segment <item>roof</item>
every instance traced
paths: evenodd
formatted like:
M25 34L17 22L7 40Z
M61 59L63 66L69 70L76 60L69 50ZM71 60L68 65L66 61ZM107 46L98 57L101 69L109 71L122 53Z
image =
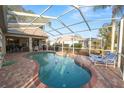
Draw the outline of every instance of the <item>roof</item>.
M20 23L29 23L29 27L31 24L31 23L36 23L32 25L35 25L37 23L42 23L38 25L42 26L40 25L44 25L49 22L50 22L51 19L55 19L55 17L46 16L35 14L28 13L22 12L12 11L8 11L8 23L15 23L19 24ZM11 16L15 17L15 19L11 19ZM15 20L15 21L14 22L14 20ZM32 21L33 19L33 22Z
M8 32L6 33L14 34L25 35L40 36L48 37L47 33L43 31L44 29L39 28L50 22L51 19L55 19L55 17L46 16L42 15L34 14L22 12L12 11L8 11L8 17L7 15L8 23Z
M24 12L10 11L7 12L10 14L20 16L26 16L37 17L41 17L51 19L55 19L57 17L46 16L42 15L42 16L37 14L33 14Z
M66 36L61 36L63 37L58 38L56 42L60 42L61 43L65 41L72 41L73 39L78 41L83 40L83 38L77 35L64 35Z
M14 34L25 35L40 36L48 37L47 33L42 30L44 29L39 28L50 22L51 19L55 19L54 17L46 16L35 14L27 13L23 12L9 11L8 12L8 17L7 15L8 23L8 29L7 33ZM10 18L13 17L15 18Z
M42 29L38 28L33 28L35 27L31 28L31 27L27 29L23 28L9 28L7 33L13 34L26 35L39 36L41 36L48 37L46 31L45 33Z

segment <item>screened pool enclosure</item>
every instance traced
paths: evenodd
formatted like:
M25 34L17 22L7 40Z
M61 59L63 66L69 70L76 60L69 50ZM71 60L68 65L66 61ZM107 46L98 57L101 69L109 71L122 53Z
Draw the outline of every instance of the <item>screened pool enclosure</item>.
M61 52L62 54L66 54L70 53L75 54L81 54L88 55L93 53L101 55L104 55L106 51L117 52L118 54L118 62L117 67L119 67L120 68L122 73L124 73L124 46L124 39L123 35L124 27L124 19L120 17L118 17L112 18L112 13L108 12L108 10L112 12L112 8L111 8L104 10L96 11L98 12L93 11L93 6L73 6L75 5L69 6L56 6L50 5L52 6L43 6L41 10L40 14L28 13L20 12L12 10L13 11L8 10L8 30L15 29L20 28L18 27L23 27L24 31L28 31L27 29L31 28L29 27L34 27L33 32L37 31L38 28L42 29L42 34L48 37L43 45L42 43L41 46L46 46L46 50L49 50ZM113 19L116 22L112 23ZM40 11L40 10L41 9L37 10Z

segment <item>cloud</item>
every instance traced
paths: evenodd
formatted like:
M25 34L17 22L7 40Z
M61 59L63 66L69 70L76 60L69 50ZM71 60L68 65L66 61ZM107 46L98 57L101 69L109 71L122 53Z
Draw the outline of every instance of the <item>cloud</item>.
M72 19L79 20L81 17L82 16L78 13L73 13L71 17Z
M93 7L82 7L80 10L84 13L86 13L93 10Z
M70 6L66 6L68 7L62 12L64 13L74 8Z
M70 12L71 14L70 18L76 20L80 20L81 17L79 12L75 9L73 12ZM93 7L89 6L90 7L87 6L85 6L79 9L81 10L83 14L88 14L88 12L92 11ZM75 7L69 6L67 8L63 13L64 13L74 8ZM74 13L74 11L75 11L75 12Z
M81 16L79 12L78 11L76 12L75 10L74 14L73 12L71 18L73 19L80 20ZM88 14L88 12L92 11L92 7L84 7L79 10L81 10L83 14Z
M96 18L102 17L101 18L103 17L101 16L106 16L106 13L109 11L110 11L110 7L105 8L107 9L101 10L101 12L97 13L99 12L94 12L93 10L93 6L84 6L81 8L80 9L86 18L90 17L91 19L91 17ZM79 18L79 21L81 17L79 13L80 12L76 12L72 14L71 18L74 19L78 20ZM111 16L111 14L107 14L109 16Z

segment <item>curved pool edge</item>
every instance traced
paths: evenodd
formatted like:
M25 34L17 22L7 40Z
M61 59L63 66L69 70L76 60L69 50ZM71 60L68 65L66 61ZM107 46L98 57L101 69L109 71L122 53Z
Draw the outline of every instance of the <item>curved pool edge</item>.
M90 63L86 64L86 63L84 63L82 64L82 62L78 61L77 60L75 61L76 64L79 64L81 67L86 67L88 70L90 70L90 73L91 73L91 78L89 82L81 87L81 88L93 88L95 85L97 81L97 75L94 67L93 64ZM46 85L46 84L42 83L42 81L40 81L38 76L38 72L39 72L39 65L38 62L36 60L34 60L28 57L29 55L32 55L33 54L41 53L41 52L32 52L32 53L29 53L26 55L26 58L27 58L29 59L32 60L33 63L34 63L35 66L35 70L34 70L34 77L37 75L37 78L38 80L37 80L38 82L37 83L40 83L38 85L37 88L49 88L48 85ZM44 52L49 52L49 51L44 51ZM76 57L74 57L74 61ZM50 52L51 52L51 51ZM28 55L28 56L27 56ZM33 79L32 79L33 80ZM33 82L34 82L34 81Z
M48 88L48 86L40 81L38 74L40 73L38 73L39 71L39 65L35 60L34 63L35 65L34 76L37 75L37 82L36 83L38 84L37 88Z
M97 75L96 70L94 66L91 62L87 61L88 62L82 62L82 60L78 60L76 60L78 57L80 59L81 57L80 55L80 58L79 57L78 55L76 56L75 57L75 63L81 66L81 67L85 67L89 70L91 74L91 78L89 82L83 86L81 87L84 88L92 88L96 85L97 81ZM87 60L88 60L88 59L87 58Z
M32 86L31 83L32 85L32 81L33 83L36 87L37 88L48 88L48 86L40 81L38 74L40 73L38 73L39 71L39 65L37 61L32 59L33 58L28 57L33 54L39 53L41 52L29 52L31 53L27 53L27 54L22 57L24 57L31 60L31 61L34 65L35 67L33 75L34 73L33 77L28 81L30 82L27 82L27 85L26 83L24 87L27 88L30 86Z
M91 77L90 81L85 85L84 84L83 88L93 88L95 85L97 81L97 75L95 69L93 67L87 66L87 67L90 71L92 76Z

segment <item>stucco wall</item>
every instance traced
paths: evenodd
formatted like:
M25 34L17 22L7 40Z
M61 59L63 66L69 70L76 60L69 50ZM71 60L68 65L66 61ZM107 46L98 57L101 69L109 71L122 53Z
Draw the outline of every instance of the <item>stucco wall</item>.
M6 39L5 41L5 36L2 31L0 27L0 43L1 51L2 53L6 53L6 50L5 45L6 47L5 43Z

